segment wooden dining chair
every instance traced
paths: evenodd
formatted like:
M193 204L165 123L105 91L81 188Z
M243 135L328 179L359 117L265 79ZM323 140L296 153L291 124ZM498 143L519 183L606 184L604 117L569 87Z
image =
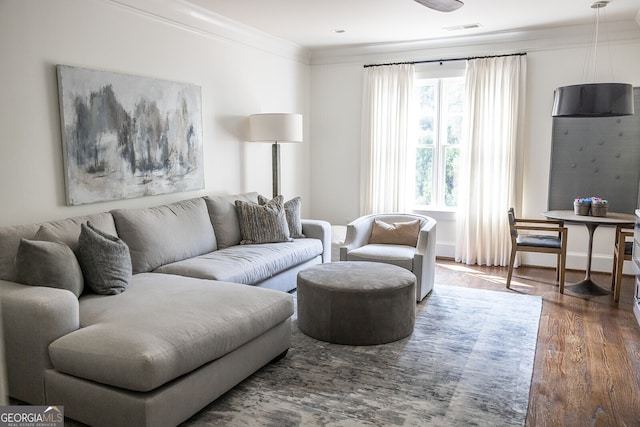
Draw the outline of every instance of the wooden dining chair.
M611 288L614 295L614 301L618 303L620 295L624 260L632 260L633 241L634 229L632 225L624 225L620 224L616 226L614 250Z
M518 251L527 252L537 252L557 254L556 279L559 283L560 293L564 293L565 272L567 239L567 229L564 225L563 221L559 220L525 219L516 217L514 209L510 207L508 214L511 238L511 250L506 287L510 289L510 284L512 276L516 254Z

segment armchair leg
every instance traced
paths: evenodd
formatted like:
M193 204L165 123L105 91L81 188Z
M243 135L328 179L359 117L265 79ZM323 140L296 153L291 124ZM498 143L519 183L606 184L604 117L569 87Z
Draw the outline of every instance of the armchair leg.
M619 245L618 253L615 255L616 261L615 267L614 286L614 301L618 302L620 297L621 289L622 276L624 260L624 245Z
M561 294L564 294L565 277L566 257L566 252L565 255L560 256L561 259L559 260L558 269L560 274L559 281L559 289Z
M611 280L611 290L613 291L615 290L616 282L616 276L617 270L616 272L617 262L617 251L615 251L613 257L612 277Z
M516 254L516 250L512 249L510 256L510 258L508 272L506 283L506 288L510 289L510 284L512 276L514 265L515 258Z

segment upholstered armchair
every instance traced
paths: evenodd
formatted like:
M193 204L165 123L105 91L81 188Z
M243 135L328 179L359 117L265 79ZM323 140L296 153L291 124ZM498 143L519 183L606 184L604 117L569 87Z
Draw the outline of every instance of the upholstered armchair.
M413 272L416 277L416 299L419 303L433 288L435 271L436 222L433 218L415 214L387 213L389 214L374 214L361 217L348 224L344 244L340 249L340 261L363 261L387 263L399 266ZM377 238L372 239L372 232L380 229L379 224L374 226L375 220L380 220L388 231L397 228L392 225L397 223L400 228L406 229L405 224L416 220L420 222L417 228L417 241L412 245L401 236L400 240L388 239L384 243L380 243L381 239ZM379 237L379 233L374 237Z

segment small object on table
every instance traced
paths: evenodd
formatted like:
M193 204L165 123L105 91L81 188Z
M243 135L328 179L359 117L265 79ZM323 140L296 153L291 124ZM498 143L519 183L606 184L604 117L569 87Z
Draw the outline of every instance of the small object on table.
M608 201L595 196L585 198L579 197L574 200L574 212L576 215L587 216L589 215L594 216L603 217L607 215L608 205Z
M576 198L574 201L574 213L577 215L587 216L590 214L591 204L591 199L589 198Z
M608 206L608 201L593 196L591 203L591 215L598 217L603 217L607 216Z

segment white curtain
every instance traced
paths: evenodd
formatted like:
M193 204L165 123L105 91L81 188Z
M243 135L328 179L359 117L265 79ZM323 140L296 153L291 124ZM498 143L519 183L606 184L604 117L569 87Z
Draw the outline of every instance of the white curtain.
M407 176L408 171L407 158L408 135L410 131L410 109L413 87L414 66L409 63L400 65L367 67L365 71L363 94L362 138L361 180L362 196L360 203L362 215L385 212L402 212L406 210Z
M465 142L461 157L461 183L456 228L456 261L468 264L506 266L509 260L510 242L507 211L511 207L520 209L520 201L516 199L517 163L521 152L526 70L526 56L521 55L471 60L467 61L466 78L465 115L466 123L463 127Z

